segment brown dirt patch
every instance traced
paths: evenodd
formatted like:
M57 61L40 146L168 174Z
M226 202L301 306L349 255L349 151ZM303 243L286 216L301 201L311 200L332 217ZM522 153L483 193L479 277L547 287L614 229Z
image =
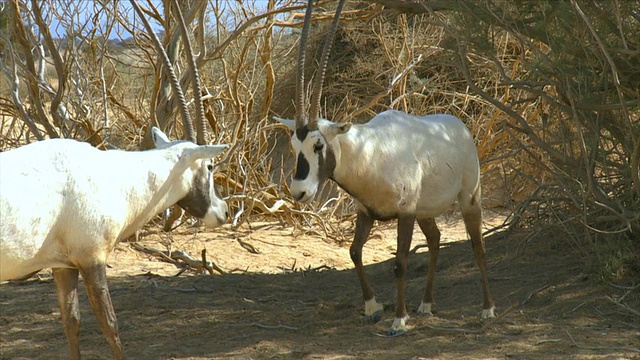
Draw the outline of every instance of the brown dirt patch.
M529 359L571 358L576 359L640 359L640 318L607 299L625 294L629 290L606 284L599 284L583 272L584 262L558 240L531 239L523 252L523 236L495 234L486 238L490 285L500 313L518 302L526 301L481 333L473 333L480 329L481 294L478 273L463 229L458 219L439 221L445 243L439 259L436 291L437 305L435 319L413 316L409 322L412 331L403 336L388 339L381 336L392 323L395 285L392 271L395 231L393 226L380 226L365 248L365 265L380 299L387 304L382 322L373 325L363 321L363 305L359 286L348 255L348 245L323 240L318 236L294 236L291 228L282 228L278 224L258 223L233 231L228 228L194 234L194 229L181 229L171 238L148 229L143 232L139 244L165 249L167 245L198 255L204 246L210 259L225 270L242 269L226 275L175 275L179 269L133 250L128 243L120 244L110 259L109 284L126 354L132 359L424 359L466 359L489 358ZM0 359L64 359L67 355L66 340L60 322L53 281L47 272L27 281L6 283L0 286ZM84 359L108 359L110 352L83 291L81 295L81 348ZM421 299L426 275L426 248L411 256L407 292L410 311L415 311ZM637 288L625 297L625 303L636 305L640 302ZM260 253L254 255L241 246L238 238L253 246ZM485 225L489 228L500 223L499 217L488 217ZM416 231L413 245L425 243L423 235Z

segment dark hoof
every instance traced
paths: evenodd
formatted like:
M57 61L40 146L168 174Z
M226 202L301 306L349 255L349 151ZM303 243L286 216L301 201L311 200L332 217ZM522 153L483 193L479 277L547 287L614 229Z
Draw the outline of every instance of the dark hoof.
M407 333L407 332L408 331L399 329L399 330L390 329L387 333L387 337L396 337L401 336Z
M367 317L367 320L372 323L378 323L382 318L382 311L379 311Z

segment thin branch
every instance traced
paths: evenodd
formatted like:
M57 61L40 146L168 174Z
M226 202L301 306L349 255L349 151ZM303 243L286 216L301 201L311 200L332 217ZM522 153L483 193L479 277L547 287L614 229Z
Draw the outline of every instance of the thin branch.
M161 57L166 71L170 78L172 86L177 98L179 99L181 112L183 119L185 135L186 139L195 143L196 139L193 126L193 122L189 113L183 91L174 69L165 50L153 29L135 0L130 0L131 3L134 9L138 14L154 44L158 53Z
M40 7L37 0L32 0L31 3L35 21L38 26L38 28L44 39L45 44L53 60L58 79L58 88L55 95L52 100L50 107L54 122L60 127L62 127L64 123L64 119L60 116L59 109L65 90L67 77L65 66L51 35L49 27L44 21L42 15Z

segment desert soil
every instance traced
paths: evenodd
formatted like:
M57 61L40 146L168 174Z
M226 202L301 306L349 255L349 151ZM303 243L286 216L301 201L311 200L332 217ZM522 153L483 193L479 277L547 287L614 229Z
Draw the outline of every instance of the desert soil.
M482 304L479 276L462 224L454 215L439 221L444 243L438 264L435 318L415 316L424 288L427 264L427 248L420 248L410 256L407 295L411 315L408 334L390 338L384 336L392 321L395 284L392 270L395 247L394 224L379 225L364 250L365 268L377 292L377 299L385 302L385 314L378 324L364 321L361 291L348 254L349 241L341 242L313 233L303 233L277 223L257 222L232 230L229 225L210 231L183 226L167 236L152 225L142 230L137 244L147 247L185 251L198 258L205 247L208 255L226 274L197 274L187 271L178 275L180 268L134 249L130 243L121 243L110 257L109 284L125 350L130 359L562 359L640 359L640 317L634 313L640 300L637 284L603 282L585 270L585 262L566 242L549 234L526 237L529 233L492 232L486 239L490 285L500 317L490 324L479 319ZM66 359L67 349L51 275L44 271L30 280L0 284L0 359ZM83 291L81 295L81 348L84 359L107 359L112 356ZM499 214L485 219L486 231L502 223ZM424 237L416 227L413 246L424 244ZM354 224L342 223L348 238Z

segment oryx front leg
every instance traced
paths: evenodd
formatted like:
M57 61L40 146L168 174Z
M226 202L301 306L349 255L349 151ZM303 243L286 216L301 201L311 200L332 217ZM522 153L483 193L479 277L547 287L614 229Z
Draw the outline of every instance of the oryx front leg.
M417 313L422 315L433 316L432 309L434 302L434 282L440 243L441 234L435 222L434 218L427 218L425 219L418 219L418 223L427 240L429 259L427 276L425 292L421 303L417 311Z
M388 333L389 336L399 335L407 331L406 322L409 318L406 308L405 294L406 278L409 252L411 244L413 230L415 219L414 215L398 216L397 252L394 268L397 284L397 296L396 313L394 321Z
M58 302L59 304L64 331L68 339L69 355L69 359L75 360L80 358L79 334L80 318L79 304L77 286L78 288L78 270L71 268L53 268L53 275L56 286Z
M88 295L101 330L107 339L115 359L125 359L125 357L120 339L118 333L118 328L116 316L113 307L108 288L106 274L106 264L100 260L95 263L80 267L80 271L82 275Z
M364 270L362 259L362 248L367 241L373 224L373 219L363 211L359 211L357 216L354 240L350 248L350 255L353 262L362 288L363 298L365 302L365 316L371 321L376 322L380 320L383 312L383 305L376 302L374 291L369 283Z

